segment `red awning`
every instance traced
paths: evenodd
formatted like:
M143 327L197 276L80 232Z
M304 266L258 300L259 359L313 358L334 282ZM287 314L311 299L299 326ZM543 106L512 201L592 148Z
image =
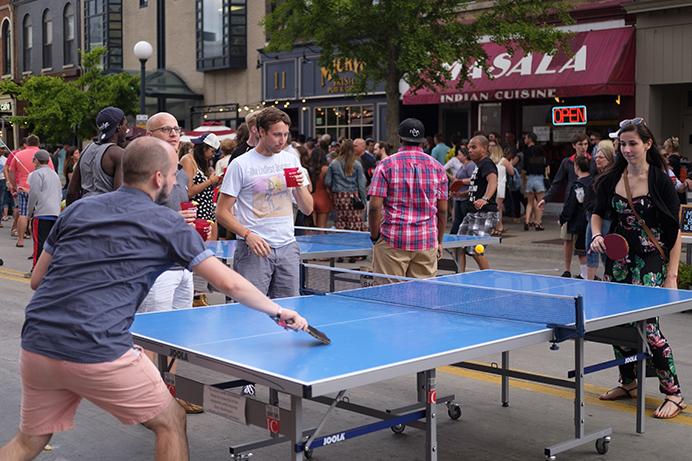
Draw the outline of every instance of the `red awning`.
M483 44L494 78L490 79L477 68L472 69L471 78L461 89L456 88L458 80L449 81L437 91L422 89L415 92L410 88L403 97L403 104L438 104L477 101L495 101L513 99L531 99L601 95L620 95L629 96L634 94L635 45L633 27L575 33L569 44L574 54L570 57L561 52L553 56L540 53L527 54L520 50L510 57L505 48L493 43ZM459 69L453 67L453 73Z

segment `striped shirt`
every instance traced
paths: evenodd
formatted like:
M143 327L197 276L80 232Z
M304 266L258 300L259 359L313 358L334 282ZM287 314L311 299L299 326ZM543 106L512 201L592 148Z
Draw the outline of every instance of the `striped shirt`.
M446 200L448 196L448 180L443 166L419 147L402 146L397 153L381 161L376 167L369 190L369 195L383 197L384 207L383 217L380 233L386 242L392 247L409 251L419 251L428 250L435 247L438 235L436 215L438 200Z

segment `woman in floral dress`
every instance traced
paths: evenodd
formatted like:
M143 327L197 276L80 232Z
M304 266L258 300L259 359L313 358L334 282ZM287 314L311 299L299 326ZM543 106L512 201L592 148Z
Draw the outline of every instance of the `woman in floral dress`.
M599 178L596 185L596 202L591 222L593 234L591 250L602 254L605 250L602 233L603 218L611 217L612 223L608 233L618 233L627 240L629 247L628 255L620 261L606 260L605 281L671 288L677 288L677 276L681 250L681 243L678 218L679 203L675 189L668 177L664 160L655 145L654 137L642 118L621 121L619 135L621 153L612 168L605 171ZM654 417L668 419L677 416L686 406L682 396L671 349L660 328L658 318L651 318L646 321L646 338L652 354L652 361L657 373L660 390L666 398L654 412ZM614 400L634 397L636 393L635 363L620 365L620 384L599 397L603 400ZM635 217L627 198L625 182L629 183L633 205L636 211L649 228L664 252L665 260ZM615 355L619 358L631 355L635 352L615 345Z

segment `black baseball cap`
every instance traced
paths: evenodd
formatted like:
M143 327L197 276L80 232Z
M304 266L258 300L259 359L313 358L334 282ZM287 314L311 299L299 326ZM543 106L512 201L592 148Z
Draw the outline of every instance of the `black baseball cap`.
M96 117L96 124L98 128L98 140L100 144L114 135L118 127L126 115L124 113L120 108L110 106L101 110Z
M422 142L425 138L425 129L423 124L420 120L413 118L407 118L400 123L398 130L398 134L401 140L409 142L417 143Z

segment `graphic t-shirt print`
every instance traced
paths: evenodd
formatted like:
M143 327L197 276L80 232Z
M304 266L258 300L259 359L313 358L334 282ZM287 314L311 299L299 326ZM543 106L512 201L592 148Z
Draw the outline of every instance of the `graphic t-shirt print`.
M252 191L252 209L255 216L259 219L282 217L292 215L293 210L290 191L287 187L283 171L282 169L292 167L288 164L283 164L258 168L253 166L248 170L251 177Z

